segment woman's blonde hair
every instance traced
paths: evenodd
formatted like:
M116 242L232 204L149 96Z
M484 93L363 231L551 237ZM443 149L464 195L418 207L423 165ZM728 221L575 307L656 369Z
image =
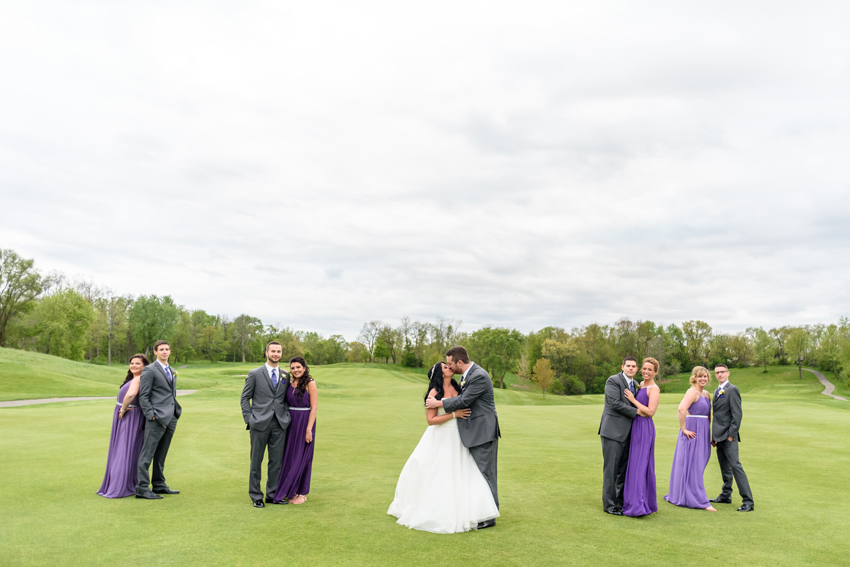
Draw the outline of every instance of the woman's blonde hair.
M710 381L711 376L709 370L702 366L697 366L693 368L691 377L690 377L689 381L691 385L695 385L696 381L699 376L704 375L708 376Z
M648 363L652 364L653 367L656 374L659 370L659 363L655 358L649 357L647 357L643 359L642 365Z

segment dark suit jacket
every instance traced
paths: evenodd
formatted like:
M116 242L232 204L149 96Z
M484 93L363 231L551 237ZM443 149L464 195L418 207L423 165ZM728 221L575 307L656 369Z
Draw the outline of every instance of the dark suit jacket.
M278 387L274 388L268 371L265 365L250 371L245 381L241 398L241 406L243 417L248 429L253 429L257 431L265 431L274 419L286 430L291 420L288 404L285 397L289 376L287 372L279 367Z
M500 437L500 431L494 398L492 379L484 369L474 363L467 373L466 379L461 384L461 391L457 397L443 399L443 407L447 414L459 409L469 408L471 412L469 419L462 419L458 421L459 435L464 446L468 448L475 447L494 440Z
M725 441L730 437L736 438L740 441L739 429L742 421L742 403L739 390L733 385L727 382L724 391L724 397L719 397L719 392L716 391L713 398L713 407L714 417L712 425L712 436L715 442Z
M176 377L170 383L165 372L157 360L143 368L140 379L140 386L138 398L141 409L148 421L152 420L154 416L163 426L167 426L173 419L178 419L182 413L182 409L176 398Z
M598 433L600 436L622 442L630 433L632 422L637 413L637 408L625 398L624 393L628 388L625 376L622 372L607 379L605 387L605 393L604 408Z

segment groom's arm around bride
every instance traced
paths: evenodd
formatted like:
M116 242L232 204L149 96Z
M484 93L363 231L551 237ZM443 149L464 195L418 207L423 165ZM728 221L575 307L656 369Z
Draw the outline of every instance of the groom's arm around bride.
M499 503L497 487L497 456L500 431L495 404L492 380L485 370L470 360L466 349L460 345L450 349L446 354L447 365L456 373L462 376L460 381L461 391L457 397L440 399L428 398L425 405L430 409L442 406L447 413L457 410L469 408L471 412L469 418L458 423L458 429L463 445L468 448L479 469L489 484L495 502L498 508ZM495 520L491 520L478 528L495 525Z

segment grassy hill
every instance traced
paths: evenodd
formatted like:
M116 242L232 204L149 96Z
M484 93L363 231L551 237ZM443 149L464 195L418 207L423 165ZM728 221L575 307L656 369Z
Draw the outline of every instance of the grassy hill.
M742 395L754 395L766 397L787 398L805 398L811 395L817 395L824 389L812 373L804 371L801 379L796 367L786 366L770 366L768 372L764 373L762 367L754 367L742 369L730 369L730 381L741 391ZM661 388L664 393L684 393L690 386L689 382L690 372L661 379ZM712 378L707 387L711 392L719 385L712 373Z
M107 396L117 395L118 388L126 376L127 365L117 364L110 367L80 362L76 362L45 354L4 348L0 348L0 401L57 397ZM236 372L231 369L225 370L222 365L215 365L199 363L195 371L185 372L180 369L179 384L180 389L194 389L210 387L220 383L222 376Z

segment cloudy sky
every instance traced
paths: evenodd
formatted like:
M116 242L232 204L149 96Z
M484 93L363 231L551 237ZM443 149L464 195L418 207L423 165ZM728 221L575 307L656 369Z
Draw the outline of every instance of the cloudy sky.
M546 325L575 326L627 317L669 323L700 317L718 330L735 331L750 326L833 322L850 311L850 63L850 5L846 2L447 2L76 2L4 1L0 27L0 246L34 259L38 268L93 280L120 293L170 295L181 305L234 316L246 312L272 323L354 338L365 320L432 319L439 315L462 320L464 331L495 324L530 331Z

